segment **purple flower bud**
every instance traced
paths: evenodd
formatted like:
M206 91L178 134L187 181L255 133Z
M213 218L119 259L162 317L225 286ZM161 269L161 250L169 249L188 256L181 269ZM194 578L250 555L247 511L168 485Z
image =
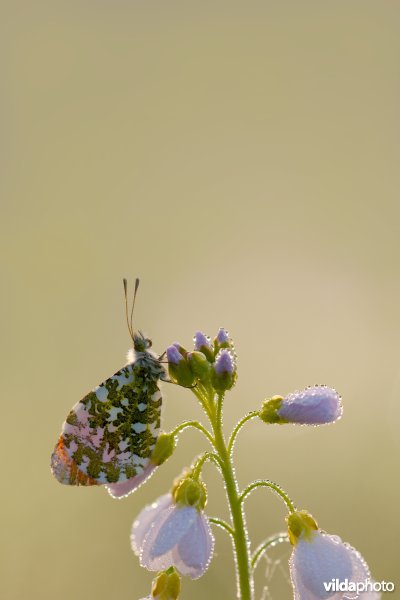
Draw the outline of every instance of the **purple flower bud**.
M179 364L180 361L183 360L183 356L180 353L177 347L177 344L172 344L174 345L169 346L166 351L167 357L168 362L171 364L175 364L175 365Z
M179 342L175 342L171 345L175 346L179 352L183 357L186 357L188 353L188 352Z
M230 342L229 334L228 333L224 328L220 328L216 337L216 339L220 345L227 343L229 344Z
M197 350L201 351L201 348L204 347L211 349L211 344L209 338L199 331L197 331L194 336L195 348L195 350Z
M194 347L195 351L199 351L203 353L206 357L208 361L213 362L214 358L214 351L210 339L201 332L197 331L194 336Z
M178 348L180 348L179 344L176 343L166 349L168 364L168 371L170 376L175 382L184 387L189 387L193 384L194 376L186 359L187 353L184 357L180 352Z
M213 387L218 393L222 393L232 388L236 380L236 366L233 354L230 350L225 349L221 349L216 356L215 362L212 368L212 375L211 379Z
M333 389L325 386L311 386L302 391L297 391L288 395L283 399L281 404L277 411L278 416L282 422L288 422L302 424L324 424L334 422L342 416L342 407L339 394Z
M221 375L225 373L233 374L235 369L235 364L233 356L231 352L227 349L223 349L219 351L216 357L215 366L215 371L217 375Z
M214 339L214 354L217 354L220 349L223 348L229 348L233 350L233 345L232 341L229 336L228 332L224 329L220 328L218 332L216 337Z

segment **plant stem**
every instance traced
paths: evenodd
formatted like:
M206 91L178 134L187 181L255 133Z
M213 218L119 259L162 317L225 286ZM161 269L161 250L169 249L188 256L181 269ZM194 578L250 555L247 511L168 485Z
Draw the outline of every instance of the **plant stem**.
M255 569L259 561L264 554L268 549L273 547L280 543L289 541L288 533L284 532L279 534L274 535L267 539L259 545L252 555L251 564L252 568Z
M208 440L213 447L214 445L214 441L211 435L207 429L202 425L198 422L193 420L194 421L187 421L182 423L169 433L173 436L175 436L180 433L185 429L189 428L193 428L197 429L203 433L203 434Z
M290 513L297 511L293 503L287 493L277 484L271 481L267 480L257 480L247 486L239 497L239 501L242 505L248 495L254 490L260 487L265 487L271 489L275 492L282 498L286 505Z
M239 421L233 431L228 444L228 452L231 454L233 450L234 445L237 435L246 422L250 420L259 416L259 411L252 411L252 412L248 414Z
M209 517L209 522L216 525L221 528L225 530L230 536L234 537L234 531L230 525L223 520L215 517Z
M214 462L219 470L221 470L222 466L221 460L218 454L206 452L198 458L193 467L192 474L193 478L197 480L200 475L205 462L210 461Z
M214 410L212 422L214 433L215 446L221 460L221 471L224 478L227 496L230 509L233 527L233 539L237 571L237 579L238 597L241 600L253 600L253 577L250 565L250 558L249 541L242 504L240 498L238 486L235 475L231 458L222 429L222 408L223 398L221 395L218 400L216 413Z

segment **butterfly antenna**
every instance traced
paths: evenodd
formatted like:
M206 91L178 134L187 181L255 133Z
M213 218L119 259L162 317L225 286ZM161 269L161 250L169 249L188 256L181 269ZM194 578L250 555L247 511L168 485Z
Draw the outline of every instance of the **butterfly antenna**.
M127 325L130 335L133 341L132 318L130 322L129 318L128 313L128 299L127 288L128 288L127 284L127 280L125 277L123 280L124 291L125 301L125 305L126 319ZM137 285L136 287L135 285L135 295L136 293Z
M139 278L136 278L135 283L134 293L133 298L131 311L130 320L130 329L133 339L133 315L136 297L140 281L139 282Z

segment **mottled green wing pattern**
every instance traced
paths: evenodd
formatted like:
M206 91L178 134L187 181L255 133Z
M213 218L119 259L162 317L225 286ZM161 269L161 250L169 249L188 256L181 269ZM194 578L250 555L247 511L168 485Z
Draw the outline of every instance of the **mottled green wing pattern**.
M143 353L141 358L124 367L87 395L73 407L64 424L60 438L52 457L52 465L53 473L61 483L91 485L123 482L142 473L148 465L159 433L162 398L158 384L163 368L147 353Z

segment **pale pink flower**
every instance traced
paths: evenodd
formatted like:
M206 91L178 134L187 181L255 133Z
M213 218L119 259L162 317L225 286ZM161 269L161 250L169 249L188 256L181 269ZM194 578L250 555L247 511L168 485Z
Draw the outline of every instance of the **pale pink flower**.
M162 495L155 503L143 509L133 524L131 535L131 545L135 553L139 554L141 565L152 571L161 571L173 566L182 574L194 579L199 578L207 569L211 560L214 546L214 540L209 523L204 511L195 507L175 503L171 494Z
M337 600L357 598L357 593L353 591L340 591L327 587L333 580L341 582L347 581L355 584L368 581L370 576L368 566L358 551L342 541L339 537L326 534L320 530L316 530L305 535L301 535L294 546L289 563L291 579L293 584L295 600Z

